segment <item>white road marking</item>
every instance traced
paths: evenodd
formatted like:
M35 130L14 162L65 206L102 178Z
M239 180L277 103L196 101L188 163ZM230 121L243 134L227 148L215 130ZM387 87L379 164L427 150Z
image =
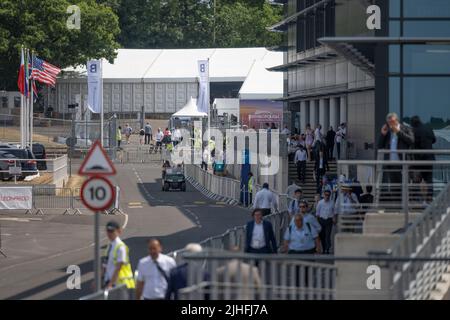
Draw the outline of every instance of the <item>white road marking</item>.
M30 222L30 219L20 218L0 218L0 220L4 221L8 221L23 222Z

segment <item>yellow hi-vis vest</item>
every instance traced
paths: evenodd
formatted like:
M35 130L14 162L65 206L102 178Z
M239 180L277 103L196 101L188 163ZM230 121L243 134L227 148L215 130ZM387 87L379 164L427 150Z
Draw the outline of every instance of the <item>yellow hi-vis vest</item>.
M117 253L118 249L122 246L125 246L126 251L126 255L125 262L123 263L118 275L117 284L118 285L124 284L126 285L128 289L134 289L135 287L135 283L133 274L129 260L129 248L124 244L126 243L121 242L116 245L113 249L113 258L114 266L117 262ZM105 256L108 258L107 256L109 249L110 244L106 247Z
M248 192L251 193L252 193L253 187L253 177L250 177L248 181Z

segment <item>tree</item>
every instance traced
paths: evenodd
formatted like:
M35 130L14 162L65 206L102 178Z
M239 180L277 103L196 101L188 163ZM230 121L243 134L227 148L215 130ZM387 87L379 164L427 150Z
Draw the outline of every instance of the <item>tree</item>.
M20 49L22 45L32 50L45 60L60 67L74 66L84 64L90 59L105 58L112 62L115 57L119 45L116 39L120 32L118 18L110 7L92 0L69 1L65 0L41 0L38 4L32 0L1 0L0 8L0 89L11 90L17 90L17 74L20 61ZM81 14L81 30L69 29L66 24L69 16L66 9L73 4L79 6Z
M280 6L274 6L263 0L176 0L156 1L142 0L122 1L117 12L119 16L121 32L119 41L124 48L194 48L217 47L240 47L273 46L281 43L281 35L267 31L267 27L281 20L282 10Z
M259 47L279 45L282 39L280 34L268 31L266 28L281 20L281 8L278 6L274 6L264 1L255 1L227 1L218 8L216 16L216 46L221 47Z

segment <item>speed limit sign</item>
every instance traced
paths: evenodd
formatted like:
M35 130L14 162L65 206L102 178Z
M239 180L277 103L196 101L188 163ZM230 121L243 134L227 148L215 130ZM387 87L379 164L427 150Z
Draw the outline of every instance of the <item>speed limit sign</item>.
M85 206L93 211L102 211L110 208L113 202L115 197L115 193L114 188L109 180L103 177L99 176L94 176L84 182L81 189L81 200Z

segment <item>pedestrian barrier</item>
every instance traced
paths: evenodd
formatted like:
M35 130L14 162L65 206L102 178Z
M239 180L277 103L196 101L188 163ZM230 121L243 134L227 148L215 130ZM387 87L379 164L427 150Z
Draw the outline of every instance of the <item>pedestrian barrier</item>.
M161 163L165 160L169 158L169 152L164 148L156 149L156 147L152 145L145 145L143 146L126 146L122 148L117 148L115 152L116 155L115 158L118 162L123 163Z
M220 250L228 250L237 247L240 251L244 251L245 248L246 226L237 226L229 229L222 234L208 238L200 242L200 245L205 248ZM264 219L270 222L273 226L276 240L278 245L281 246L284 233L290 222L290 214L286 211L266 216ZM168 254L179 262L182 257L182 255L185 251L184 249L180 249Z
M399 150L400 160L396 161L386 160L350 160L338 161L338 176L334 196L336 203L336 211L339 215L338 224L338 232L362 232L364 220L366 213L396 213L404 215L404 229L410 224L410 215L414 213L421 213L431 204L450 181L450 150ZM368 185L373 186L372 202L368 203L359 203L356 196L357 190L365 191L361 188ZM418 155L436 156L436 160L411 160ZM381 159L391 151L388 150L379 150L379 158ZM359 176L363 176L363 181L357 183L354 179ZM344 192L351 189L349 193Z
M237 204L240 200L241 188L240 181L238 180L217 176L210 173L204 170L196 165L185 165L185 175L192 184L199 189L204 193L209 196L220 196L224 200L228 200L232 203Z
M421 258L434 257L439 258L450 257L450 183L446 188L442 191L431 205L413 223L400 238L385 254L392 257L399 256ZM413 265L407 262L400 265L394 265L390 267L391 276L393 281L392 290L392 299L403 299L422 300L432 298L433 291L437 290L437 285L441 281L444 274L450 272L450 261L432 262L425 261L421 263Z
M232 252L226 252L214 250L208 250L202 253L190 254L185 254L184 258L188 266L188 286L180 291L180 299L185 300L203 300L207 294L211 300L217 300L330 300L335 299L336 291L335 279L336 275L335 265L302 260L297 255L275 255L247 254ZM203 280L205 271L210 275L208 282Z
M26 214L44 215L46 211L52 210L58 210L62 211L64 215L68 214L81 215L81 210L86 208L82 202L80 195L80 188L73 189L69 188L61 188L50 186L41 186L37 185L31 187L32 191L32 206L31 210L27 210ZM120 188L116 186L116 198L112 207L103 213L107 214L114 214L121 213L120 202Z

